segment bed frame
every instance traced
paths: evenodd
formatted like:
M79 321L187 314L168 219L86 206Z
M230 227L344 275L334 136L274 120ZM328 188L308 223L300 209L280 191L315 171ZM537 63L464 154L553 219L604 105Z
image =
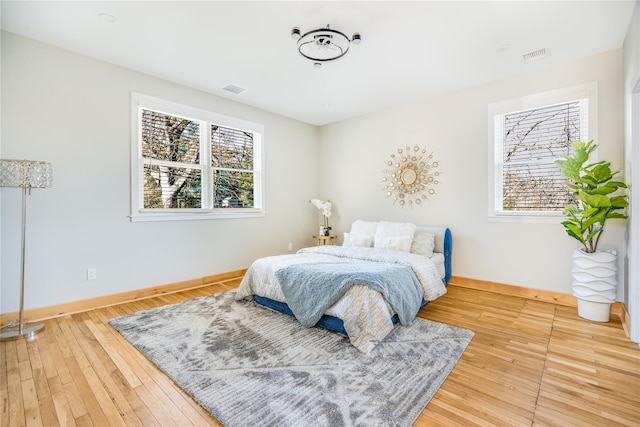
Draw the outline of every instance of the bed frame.
M424 231L435 235L435 245L434 252L444 253L445 276L442 280L446 287L449 282L451 277L452 237L450 229L445 227L417 227L415 231ZM343 321L335 316L323 315L315 326L317 326L346 336L348 335L344 327ZM273 300L265 297L254 295L254 301L259 304L282 313L295 317L292 311L286 303ZM397 314L392 317L394 325L398 320ZM422 306L426 305L427 301L423 300Z

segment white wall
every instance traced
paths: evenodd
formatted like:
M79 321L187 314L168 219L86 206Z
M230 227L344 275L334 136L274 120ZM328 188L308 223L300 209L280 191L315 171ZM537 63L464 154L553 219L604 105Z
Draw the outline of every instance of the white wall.
M453 275L568 293L571 293L571 251L578 243L566 235L559 223L500 223L488 221L488 133L488 104L514 98L586 83L598 82L598 135L592 135L599 145L599 158L609 160L616 169L623 169L623 127L622 50L615 50L546 71L443 95L387 111L368 115L323 127L321 131L321 155L328 166L322 176L321 189L334 203L337 209L335 222L337 232L346 231L355 219L409 221L422 225L442 225L451 227L454 236ZM441 183L437 188L438 194L421 208L402 208L386 198L381 180L389 155L405 145L426 146L440 162ZM624 237L625 223L612 221L602 237L601 249L615 248L619 253L621 268L625 253ZM622 285L618 290L618 299L622 298Z
M625 299L631 318L631 327L630 336L633 341L640 343L640 237L640 177L640 114L640 2L636 2L633 16L624 43L624 89L625 121L625 149L626 181L629 185L630 203L627 239L628 260L627 258L628 279L625 284Z
M25 308L40 307L200 277L245 268L258 256L287 252L287 244L293 241L294 249L313 244L310 235L316 227L317 213L308 203L309 198L320 197L318 179L318 129L271 113L6 33L2 33L1 158L23 158L52 162L54 177L53 188L34 190L28 200L26 293ZM127 217L129 210L130 91L137 92L263 124L265 128L266 217L257 219L185 221L131 223ZM1 189L1 312L18 310L20 250L20 189ZM86 281L87 267L97 268L97 281Z
M243 268L259 256L286 252L287 242L294 242L294 249L311 244L309 234L317 228L318 214L307 202L311 197L330 198L336 207L331 223L339 233L346 231L355 218L411 221L420 225L448 225L454 233L453 274L460 276L570 293L571 250L577 245L557 223L499 223L487 221L487 195L488 151L487 108L489 103L595 81L598 85L598 141L601 159L611 160L615 169L623 168L623 50L612 51L546 71L444 95L327 126L319 129L241 104L9 34L2 33L2 120L0 153L3 158L26 158L52 162L54 170L54 187L35 191L29 199L26 308L39 307L178 281ZM265 124L267 217L258 219L141 223L129 223L129 92L134 91ZM442 173L438 194L421 208L400 208L385 197L381 180L387 158L399 147L418 144L432 150ZM18 310L20 190L1 189L1 312ZM603 249L614 248L625 258L624 222L611 222L601 244ZM97 281L86 281L86 267L97 268ZM623 300L623 286L618 289L618 300Z

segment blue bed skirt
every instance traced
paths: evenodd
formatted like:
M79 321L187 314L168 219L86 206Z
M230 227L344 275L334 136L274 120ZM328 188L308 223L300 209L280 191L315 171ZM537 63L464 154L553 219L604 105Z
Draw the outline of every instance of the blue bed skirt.
M342 320L333 316L323 315L315 326L321 327L328 330L339 333L345 336L348 336L343 324ZM266 307L291 316L295 318L295 316L287 304L264 297L258 296L254 296L254 301ZM397 315L394 315L395 321L397 321Z
M339 333L345 336L348 336L342 320L336 317L327 315L323 315L315 326ZM284 314L294 317L296 316L294 314L286 303L273 300L265 297L254 295L254 301L259 304ZM393 324L397 323L399 319L397 314L394 314L391 319ZM421 306L427 305L427 301L423 300Z

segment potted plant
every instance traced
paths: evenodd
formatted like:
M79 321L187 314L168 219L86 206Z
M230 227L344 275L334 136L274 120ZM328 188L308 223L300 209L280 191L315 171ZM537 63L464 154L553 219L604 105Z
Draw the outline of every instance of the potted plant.
M323 224L320 225L319 232L319 236L329 236L332 228L329 224L329 218L331 217L332 205L330 200L325 201L318 199L311 199L310 202L322 213L323 219Z
M581 317L591 320L605 322L609 320L610 306L615 301L617 281L617 253L613 250L599 252L598 247L607 219L626 219L626 215L620 212L628 206L627 195L618 193L620 189L627 188L626 183L612 179L620 171L612 172L610 162L601 161L594 163L586 164L591 154L598 146L592 142L577 141L572 144L574 154L554 162L560 167L562 175L568 179L566 184L573 192L577 202L566 206L563 212L566 219L562 223L568 235L579 241L583 247L574 250L572 274L573 280L573 290L578 302L578 313Z

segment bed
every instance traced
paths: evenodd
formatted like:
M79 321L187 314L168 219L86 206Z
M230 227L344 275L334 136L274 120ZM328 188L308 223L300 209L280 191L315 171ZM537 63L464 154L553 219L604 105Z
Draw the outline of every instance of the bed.
M452 234L447 227L418 227L409 223L358 221L353 222L350 232L345 233L343 246L315 246L301 249L297 253L260 258L251 264L236 292L236 299L252 299L263 306L297 318L305 326L317 326L345 335L358 350L366 354L392 330L396 321L409 326L420 307L444 294L451 275Z

